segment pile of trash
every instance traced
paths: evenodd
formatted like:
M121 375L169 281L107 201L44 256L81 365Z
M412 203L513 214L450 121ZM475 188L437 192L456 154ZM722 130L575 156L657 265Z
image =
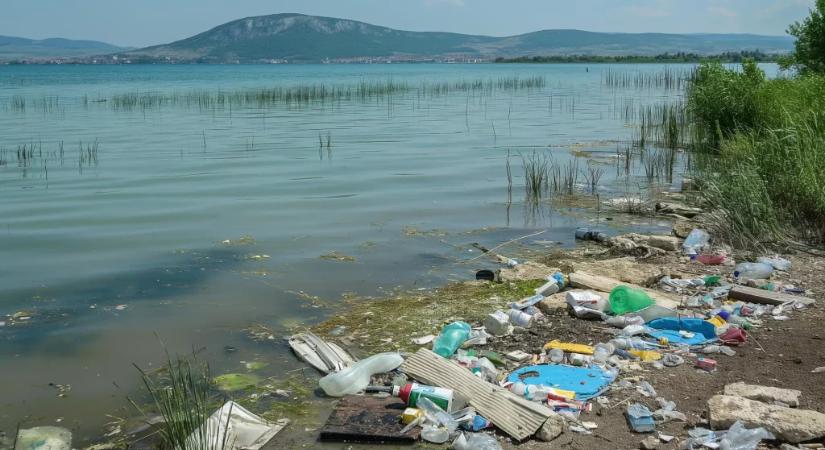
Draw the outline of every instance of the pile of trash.
M654 433L658 423L687 420L673 402L659 396L650 382L622 380L622 375L645 363L662 370L688 364L705 373L715 372L725 357L736 356L736 347L748 344L749 331L768 320L787 320L789 313L813 304L801 288L770 281L774 271L788 271L792 263L777 256L734 265L729 273L690 279L662 277L656 290L582 272L546 274L545 281L530 297L512 300L506 309L492 311L479 323L454 322L444 326L439 335L414 338L417 345L432 345L411 355L384 352L359 361L314 336L290 341L299 356L328 374L320 380L320 388L330 397L345 397L321 432L321 439L361 442L413 442L419 439L436 444L449 444L456 449L497 449L502 447L492 430L499 430L517 442L533 437L549 442L567 429L588 435L598 424L586 419L594 401L606 405L605 393L612 389L635 388L642 396L654 398L660 407L654 411L639 403L629 403L624 410L630 430L640 433ZM562 295L567 308L577 319L603 322L607 337L596 345L550 340L540 349L515 350L501 354L481 348L491 340L507 339L546 320L543 303ZM743 419L726 422L727 430L694 429L682 442L682 448L754 449L761 440L783 435ZM733 265L725 253L712 250L708 233L693 229L681 247L685 256L699 265ZM642 448L653 448L676 437L659 434L642 441ZM611 239L599 231L579 230L576 237L604 242ZM476 274L478 279L496 282L500 275L487 269ZM519 261L499 255L492 255L511 268L519 267Z

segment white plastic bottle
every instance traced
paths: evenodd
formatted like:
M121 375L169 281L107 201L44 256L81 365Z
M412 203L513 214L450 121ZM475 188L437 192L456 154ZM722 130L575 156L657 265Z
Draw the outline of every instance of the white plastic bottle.
M372 375L392 371L401 365L404 361L400 354L396 353L381 353L362 360L347 368L338 372L330 374L320 379L319 384L326 394L333 397L340 397L355 394L364 390L369 384Z

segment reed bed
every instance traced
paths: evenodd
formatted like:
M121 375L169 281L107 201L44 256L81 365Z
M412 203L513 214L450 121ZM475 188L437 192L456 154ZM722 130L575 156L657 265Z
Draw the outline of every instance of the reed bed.
M497 91L510 91L540 89L546 87L546 78L538 76L525 78L515 77L492 79L462 80L451 82L427 82L416 85L392 80L376 81L365 81L352 85L307 84L287 87L285 86L228 91L220 90L215 91L199 90L171 92L133 92L114 95L104 103L119 111L154 109L165 107L197 108L203 110L212 110L236 107L265 107L282 105L291 106L303 106L350 101L373 101L386 99L399 95L415 94L419 97L433 97L459 93L491 94Z
M654 72L624 71L620 71L609 68L602 73L601 84L606 87L614 89L621 89L672 90L677 91L686 89L694 78L695 74L695 69L690 69L666 67L664 69Z

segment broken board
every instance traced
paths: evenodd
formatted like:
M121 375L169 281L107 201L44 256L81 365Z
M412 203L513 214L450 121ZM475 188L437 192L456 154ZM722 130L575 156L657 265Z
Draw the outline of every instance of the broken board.
M320 432L320 440L327 441L366 443L386 443L411 444L419 440L421 428L415 427L403 435L400 433L405 426L401 421L401 416L406 406L404 402L397 398L390 397L380 398L369 396L347 396L340 400Z
M625 283L615 279L591 274L578 271L580 272L574 272L569 275L570 284L576 288L588 289L608 293L618 286L624 285L635 289L639 289L644 291L654 300L657 305L672 309L676 309L680 306L681 302L679 298L673 295L662 292L649 289L630 283Z
M743 286L734 286L729 293L729 298L752 303L772 305L779 305L791 302L795 302L810 305L816 302L814 299L777 292Z
M461 397L467 400L470 406L474 407L480 415L489 420L498 428L516 440L521 441L535 434L555 412L538 403L517 396L506 389L487 382L476 376L469 370L426 349L420 349L403 363L400 370L424 384L452 389Z

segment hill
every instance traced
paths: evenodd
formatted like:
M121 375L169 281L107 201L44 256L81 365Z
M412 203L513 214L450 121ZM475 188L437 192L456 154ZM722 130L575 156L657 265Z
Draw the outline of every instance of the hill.
M121 52L129 49L97 41L63 39L59 38L53 38L38 40L16 37L0 36L0 60L42 60L66 58L89 56Z
M783 53L792 50L793 39L786 36L768 36L744 34L601 33L576 30L547 30L506 37L497 37L441 32L416 32L397 30L351 20L295 14L277 14L241 19L227 23L195 36L171 43L127 52L118 55L139 62L161 62L246 63L281 61L302 62L376 60L423 60L427 59L512 57L542 55L652 55L681 52L703 54L757 50L767 53Z

